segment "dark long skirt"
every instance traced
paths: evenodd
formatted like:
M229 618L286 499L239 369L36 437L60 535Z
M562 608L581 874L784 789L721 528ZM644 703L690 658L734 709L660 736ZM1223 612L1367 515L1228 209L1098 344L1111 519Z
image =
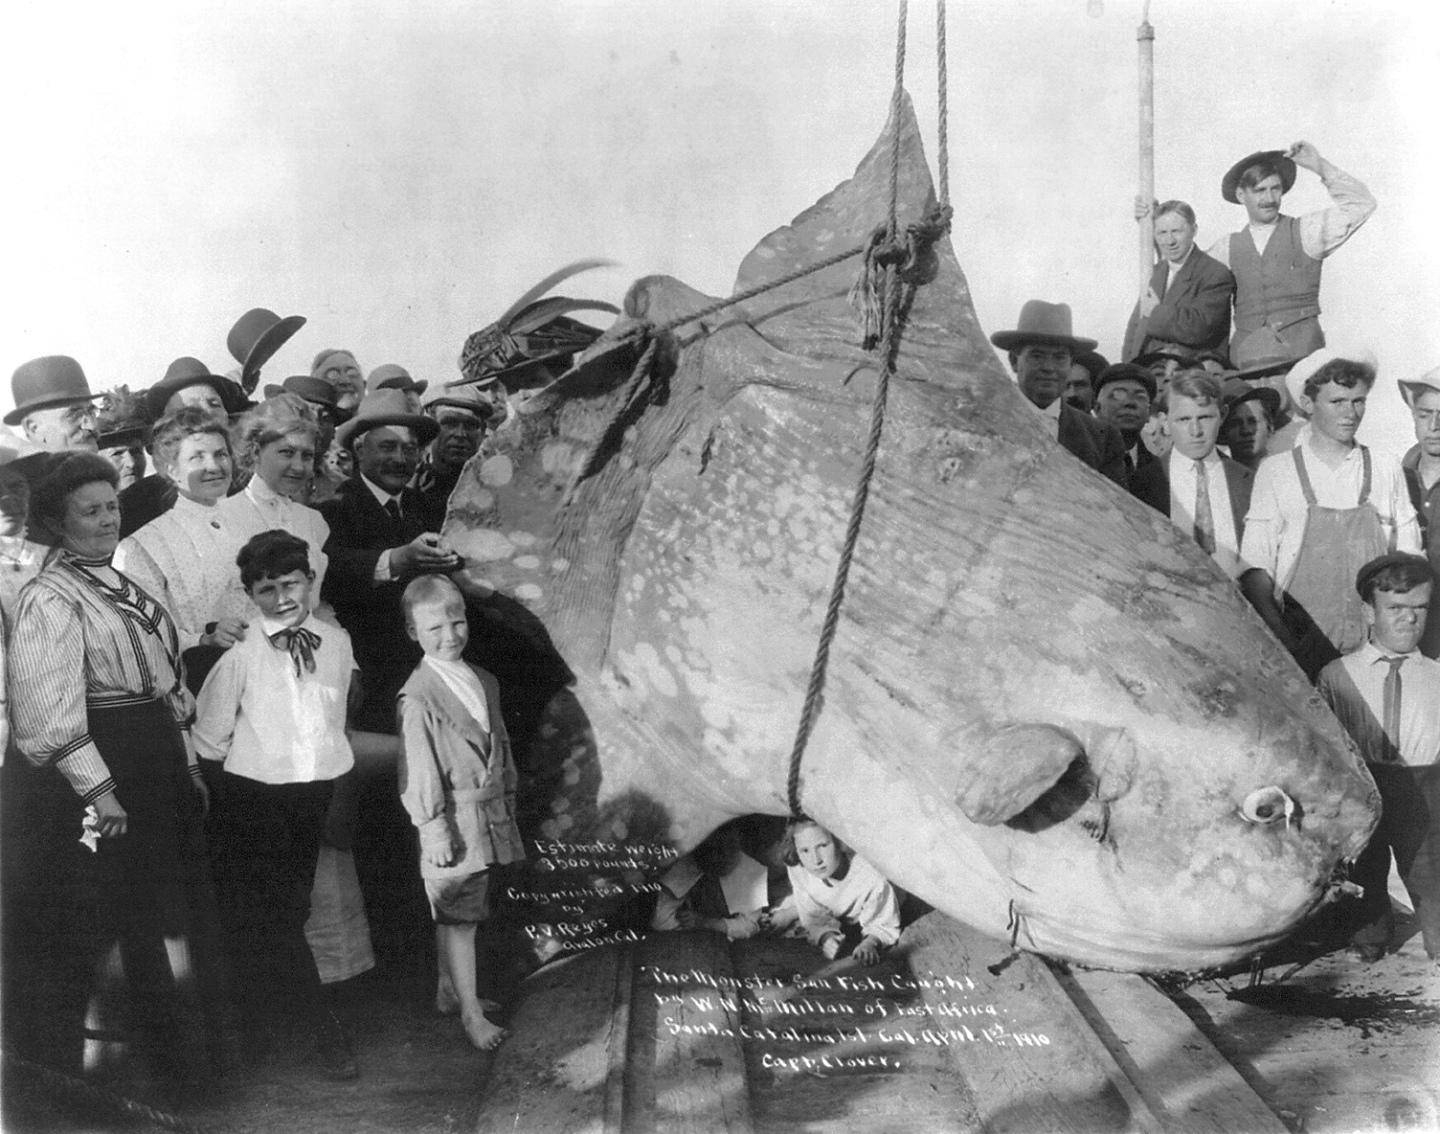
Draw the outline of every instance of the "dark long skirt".
M117 707L91 707L88 729L116 782L115 793L129 818L125 836L100 840L93 851L80 842L85 807L59 772L12 759L5 764L6 1042L32 1058L70 1073L83 1070L86 1007L95 990L95 971L118 943L126 990L123 1027L110 1032L144 1053L152 1073L169 1080L201 1080L213 1069L225 1043L224 980L214 899L205 858L201 807L186 766L183 742L167 706L155 701Z

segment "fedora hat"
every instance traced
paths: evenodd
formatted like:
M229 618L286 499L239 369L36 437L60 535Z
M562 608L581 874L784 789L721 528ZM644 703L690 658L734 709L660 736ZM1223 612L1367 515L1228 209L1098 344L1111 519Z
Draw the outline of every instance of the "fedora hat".
M227 414L234 414L247 408L247 400L239 387L227 378L212 373L204 363L194 357L181 356L170 363L162 380L150 388L144 395L146 412L152 422L163 416L166 404L173 395L190 386L207 385L214 389L220 398Z
M44 356L26 362L16 369L12 376L12 394L15 406L2 417L5 424L17 425L32 411L97 399L104 395L91 393L86 377L78 362L69 356Z
M439 431L438 423L426 415L411 412L404 391L387 387L367 394L361 401L354 416L336 429L336 440L343 446L348 447L362 434L372 428L390 425L411 428L422 446L435 438Z
M1239 376L1232 376L1225 379L1222 388L1222 405L1224 413L1228 415L1233 408L1246 401L1260 401L1264 407L1272 423L1280 413L1282 402L1279 392L1271 387L1252 383Z
M1373 370L1377 362L1369 349L1338 351L1325 346L1294 362L1285 379L1286 390L1293 405L1299 405L1306 382L1322 367L1330 362L1343 359L1359 363Z
M414 380L407 370L397 364L382 364L371 371L366 383L367 392L390 388L413 392L418 395L423 393L428 387L428 380Z
M252 392L257 385L261 368L306 322L305 317L296 315L282 318L268 309L254 308L242 315L232 327L227 337L227 346L233 358L241 364L240 386L246 395Z
M1437 367L1413 379L1400 380L1399 385L1407 404L1413 406L1416 399L1428 392L1440 392L1440 367Z
M1282 192L1288 192L1293 186L1297 176L1295 162L1282 150L1257 151L1242 159L1230 168L1222 178L1221 193L1223 199L1232 203L1238 203L1237 190L1240 178L1247 168L1259 162L1268 161L1275 163L1278 169L1281 180Z
M1168 360L1173 360L1182 368L1192 368L1199 365L1198 360L1192 355L1173 348L1163 348L1149 351L1140 355L1133 360L1134 364L1144 367L1148 367L1159 361Z
M1092 350L1099 344L1096 340L1074 336L1072 329L1072 313L1068 304L1032 299L1023 305L1016 329L997 332L991 335L990 342L1002 350L1015 351L1030 343L1068 347L1076 353Z

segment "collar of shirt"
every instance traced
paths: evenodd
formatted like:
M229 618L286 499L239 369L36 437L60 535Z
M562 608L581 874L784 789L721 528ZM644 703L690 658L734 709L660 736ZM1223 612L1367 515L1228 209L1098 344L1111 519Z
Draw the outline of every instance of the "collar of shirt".
M1167 284L1172 283L1175 277L1195 254L1196 249L1193 244L1186 255L1180 262L1166 261L1168 271Z
M401 497L400 493L392 494L387 492L375 484L362 474L357 474L358 478L370 492L383 508L391 500L400 501Z
M272 489L259 475L253 475L246 489L247 494L258 504L269 509L283 510L292 502L289 497Z
M311 613L307 612L307 616L298 623L293 625L264 617L259 620L259 626L261 631L268 640L282 631L297 628L305 628L317 633L317 627Z
M1057 398L1044 408L1035 405L1027 396L1026 401L1037 414L1048 419L1053 423L1050 427L1052 436L1058 437L1058 425L1063 398Z
M1403 653L1399 653L1381 648L1371 639L1354 652L1367 666L1376 664L1393 657L1411 658L1417 656L1419 648Z
M1170 472L1173 474L1177 468L1193 469L1195 460L1180 453L1178 449L1172 448L1168 456ZM1206 457L1200 459L1208 472L1212 472L1217 464L1221 464L1221 457L1218 451L1213 448Z
M1313 444L1313 431L1308 422L1296 435L1295 447L1303 450L1303 455L1308 466L1318 465L1323 468L1338 468L1362 460L1362 447L1358 442L1351 445L1349 450L1338 466L1333 466L1316 451Z
M220 527L219 518L219 513L216 506L201 504L180 493L172 507L178 516L186 516L193 520L197 519L201 520L212 521L214 527Z

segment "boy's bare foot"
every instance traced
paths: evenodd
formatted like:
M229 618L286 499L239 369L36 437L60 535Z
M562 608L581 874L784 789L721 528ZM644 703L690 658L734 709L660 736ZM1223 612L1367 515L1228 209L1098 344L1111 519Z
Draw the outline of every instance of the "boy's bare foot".
M473 1046L482 1051L492 1051L503 1041L507 1034L506 1030L493 1024L485 1018L483 1014L475 1013L464 1013L461 1018L466 1034Z

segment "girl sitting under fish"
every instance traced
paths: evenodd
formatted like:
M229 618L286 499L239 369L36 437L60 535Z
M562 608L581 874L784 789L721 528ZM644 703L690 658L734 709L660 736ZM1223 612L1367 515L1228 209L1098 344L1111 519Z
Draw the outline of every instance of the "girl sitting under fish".
M859 937L850 953L854 959L866 966L877 964L883 951L898 942L900 931L899 903L895 889L867 860L850 850L822 825L807 818L794 821L787 830L784 854L800 924L809 940L819 946L827 959L838 958L847 941Z

